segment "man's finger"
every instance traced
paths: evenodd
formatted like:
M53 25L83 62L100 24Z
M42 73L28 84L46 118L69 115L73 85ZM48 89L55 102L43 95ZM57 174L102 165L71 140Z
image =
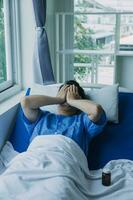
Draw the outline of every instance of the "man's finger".
M68 85L64 85L61 89L63 92L67 87L68 89Z
M72 86L71 84L69 88L68 87L70 94L72 91Z
M68 89L69 85L66 85L64 89Z
M72 85L72 93L74 93L74 85Z
M77 88L74 84L73 86L73 93L76 93L76 88Z
M78 96L79 93L78 92L78 87L75 87L75 92Z
M73 94L73 85L71 85L71 91Z

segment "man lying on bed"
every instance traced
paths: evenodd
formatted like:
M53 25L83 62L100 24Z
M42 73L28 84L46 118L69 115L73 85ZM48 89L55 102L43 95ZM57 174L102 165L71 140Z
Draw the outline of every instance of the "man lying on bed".
M104 112L101 106L85 98L85 94L83 89L75 80L71 80L66 82L60 87L56 97L53 97L41 95L35 95L27 96L22 99L21 104L24 114L24 119L25 125L28 130L31 137L31 141L38 135L43 135L60 134L70 138L76 142L81 148L84 152L87 157L89 143L92 138L102 132L103 128L106 123L106 117ZM47 111L41 111L40 107L47 105L51 105L53 104L59 104L58 109L58 114L51 113Z

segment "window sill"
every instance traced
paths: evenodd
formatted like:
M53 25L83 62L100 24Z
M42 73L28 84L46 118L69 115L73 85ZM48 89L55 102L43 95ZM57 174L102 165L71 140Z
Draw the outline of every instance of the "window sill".
M25 96L25 92L26 92L25 90L21 90L21 88L17 85L1 93L0 94L0 115L4 114L6 112L18 104L23 96ZM56 90L58 90L58 89L60 85L61 84L54 84L43 86L45 85L34 84L31 88L31 92L32 96L34 94L38 94L47 95L45 94L52 96L56 96Z
M15 87L10 88L5 91L1 93L0 94L0 115L1 115L6 112L13 107L19 103L21 98L24 94L24 90L23 92L20 87L17 85L13 86Z

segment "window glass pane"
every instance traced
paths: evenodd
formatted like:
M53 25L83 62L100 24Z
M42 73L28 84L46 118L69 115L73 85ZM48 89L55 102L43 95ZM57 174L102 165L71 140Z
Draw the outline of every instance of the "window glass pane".
M114 64L115 66L114 56L109 55L107 56L100 56L98 60L97 67L97 75L96 75L97 77L96 82L102 84L113 84L114 72Z
M1 83L7 80L6 64L6 60L5 45L5 40L4 25L4 13L3 4L3 0L0 0L0 83Z
M91 82L92 72L92 67L89 68L89 67L90 66L86 67L80 64L78 66L77 64L74 68L74 77L78 82L83 83L91 83L92 81Z
M101 56L98 54L100 51L107 52L115 52L115 33L116 15L114 14L96 14L97 10L99 12L102 8L104 12L106 9L107 11L105 4L104 5L97 1L77 0L75 3L75 12L87 12L89 7L93 13L94 10L95 14L81 14L75 13L74 18L74 49L88 50L88 54L84 55L82 54L78 54L74 56L74 76L77 81L84 83L96 83L111 84L113 83L114 71L114 57L112 60L112 56ZM96 54L92 56L92 52Z
M97 0L96 2L103 6L104 6L104 8L112 10L110 9L115 10L119 11L117 10L122 11L132 11L133 5L133 1L131 0L125 0L127 1L123 0L109 0L111 1L107 0Z
M101 50L107 49L108 50L114 50L115 28L115 15L101 15L103 14L95 15L85 15L87 14L77 15L75 13L74 24L74 48L79 49Z
M74 77L78 82L83 83L94 83L103 84L112 85L113 83L114 71L114 67L108 66L106 67L107 66L102 67L104 66L98 66L98 67L94 69L94 70L93 72L92 68L80 67L75 68L74 73Z
M113 84L114 72L114 66L115 62L114 60L114 56L111 55L107 56L103 56L95 55L97 56L92 56L90 57L91 59L89 63L75 63L74 66L74 78L78 81L82 83L91 83L108 84Z
M102 84L106 84L110 85L113 84L114 69L113 67L98 67L98 78L97 83Z
M113 67L114 63L114 55L108 55L104 56L96 56L98 57L97 61L98 59L98 65L101 66L107 66L108 64L108 66L112 65Z
M91 82L92 66L92 60L93 60L92 56L88 56L80 54L76 55L74 57L74 77L77 81L82 82L92 83Z
M98 10L109 11L133 11L133 1L131 0L125 0L127 1L123 0L93 0L95 1L91 0L92 1L88 0L74 0L75 6L75 11L85 11L90 10L94 11ZM81 6L82 4L82 8Z
M121 14L121 19L120 34L120 50L133 50L133 14L124 14L122 16Z

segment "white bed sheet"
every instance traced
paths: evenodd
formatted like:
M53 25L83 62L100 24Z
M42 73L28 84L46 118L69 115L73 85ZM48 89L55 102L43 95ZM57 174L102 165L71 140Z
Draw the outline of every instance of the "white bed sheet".
M3 147L0 153L0 174L2 174L8 167L10 162L15 156L19 154L17 151L15 151L12 145L8 140L5 145Z
M103 186L101 182L101 170L93 171L88 170L87 162L86 158L84 154L77 144L70 139L63 136L56 135L54 136L39 136L34 139L28 150L28 151L18 155L12 154L16 156L9 162L7 162L7 168L5 172L0 176L0 199L5 200L22 200L20 199L32 200L36 199L41 200L60 200L64 199L75 200L133 200L133 161L125 160L118 160L110 161L105 167L106 169L110 169L111 173L112 182L111 186Z

